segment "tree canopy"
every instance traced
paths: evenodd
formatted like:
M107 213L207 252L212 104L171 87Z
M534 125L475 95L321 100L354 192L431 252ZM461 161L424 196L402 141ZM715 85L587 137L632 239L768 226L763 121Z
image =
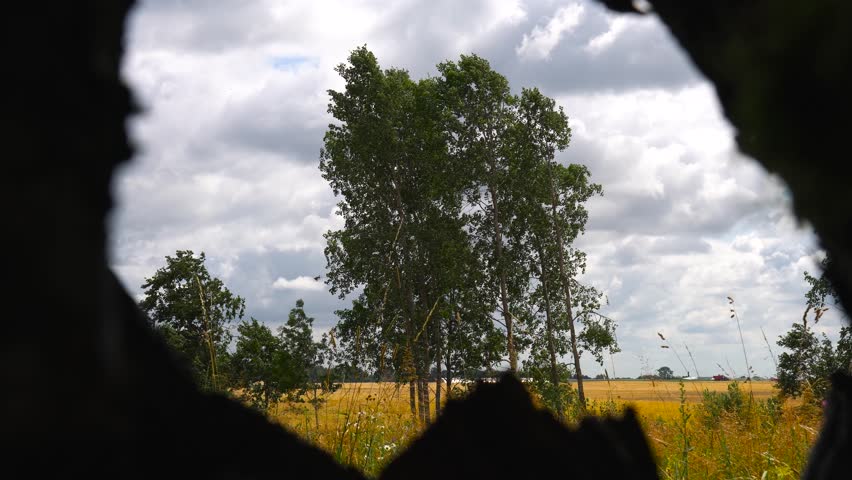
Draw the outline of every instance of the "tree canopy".
M617 351L612 320L600 315L601 294L576 280L585 268L585 255L573 246L589 217L583 203L602 192L585 166L559 164L554 157L571 141L567 116L555 102L534 88L512 95L508 81L479 56L469 55L437 65L438 76L414 81L404 69L383 69L367 47L359 47L336 69L345 82L343 91L330 91L329 111L335 119L326 132L319 167L337 197L344 228L326 233L327 282L332 292L344 297L360 290L351 307L337 313L341 320L336 328L346 361L357 367L368 366L380 377L390 376L409 385L411 413L428 422L429 389L425 383L433 373L451 385L453 377L466 370L495 369L505 364L516 372L521 354L529 348L547 350L545 370L581 373L580 356L587 351L599 362L606 351ZM564 354L572 357L571 365L558 364ZM547 379L558 385L558 374Z
M778 387L781 394L793 397L798 397L806 393L815 399L823 399L828 392L830 375L838 370L849 370L852 365L852 330L847 324L841 328L839 341L834 345L824 333L820 336L808 325L809 313L813 315L812 321L815 326L828 309L827 301L831 299L837 305L836 293L825 273L831 262L831 256L826 256L821 262L822 274L818 277L813 277L808 271L804 272L804 280L811 287L805 295L806 307L800 323L793 323L791 330L779 338L778 345L786 349L778 357L777 371Z
M223 367L227 366L228 346L231 341L231 335L227 327L232 320L243 318L246 303L243 298L232 293L221 280L210 275L205 265L206 258L203 251L197 256L190 250L178 250L174 256L165 256L166 265L157 270L153 276L146 279L143 285L144 296L138 305L147 315L153 327L161 333L170 346L188 362L201 386L218 390L220 381L226 379Z

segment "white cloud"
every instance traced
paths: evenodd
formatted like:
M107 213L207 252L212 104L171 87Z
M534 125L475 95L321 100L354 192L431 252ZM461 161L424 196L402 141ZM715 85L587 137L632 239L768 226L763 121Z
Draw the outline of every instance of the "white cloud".
M318 291L323 290L324 286L322 283L307 276L300 276L291 280L279 276L271 286L276 289L287 290Z
M752 162L736 153L731 127L724 121L712 87L700 78L656 18L612 15L595 2L581 1L555 8L553 1L449 0L278 2L262 0L241 4L187 0L180 2L142 1L131 18L124 73L146 111L131 123L131 134L141 148L132 165L123 169L114 184L118 206L112 217L111 264L132 294L179 248L206 252L210 271L247 300L248 315L273 323L282 321L297 298L304 298L309 313L317 316L317 328L327 328L335 322L334 310L347 306L312 278L325 269L323 232L341 227L333 195L316 168L324 130L329 122L327 90L343 87L333 68L356 46L367 44L384 67L407 68L415 79L435 74L435 64L470 52L480 54L509 79L512 88L538 86L567 110L573 132L572 144L559 161L586 163L606 194L589 202L588 232L577 244L589 254L585 280L609 294L608 314L620 322L618 337L624 352L614 357L618 374L638 375L637 355L646 357L653 367L678 367L671 353L659 349L655 331L664 330L678 346L689 343L704 374L712 373L716 363L738 365L741 354L735 327L728 319L724 296L736 297L749 350L760 373L770 367L759 327L763 326L771 342L802 312L803 270L816 273L814 235L795 226L783 187ZM819 323L833 336L840 324L834 309Z
M589 40L584 48L590 53L595 54L599 54L612 45L621 34L628 26L630 21L628 16L618 16L610 19L609 23L609 27L607 31L596 36Z
M584 6L576 3L558 9L553 16L543 28L537 24L529 34L524 34L520 44L516 49L516 53L520 58L539 60L549 58L551 52L557 45L565 34L569 33L579 25L584 11Z

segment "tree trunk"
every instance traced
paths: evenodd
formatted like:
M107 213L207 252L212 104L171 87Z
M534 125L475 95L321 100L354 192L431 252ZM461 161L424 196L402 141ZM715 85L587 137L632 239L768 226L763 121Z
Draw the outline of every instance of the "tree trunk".
M428 377L424 377L422 382L424 395L424 416L425 424L428 425L431 423L431 396L430 392L429 387Z
M415 383L416 387L416 391L418 402L418 420L422 426L424 422L423 401L423 397L422 382L420 378L418 377Z
M419 326L415 322L413 331L417 332L414 337L414 361L415 369L419 419L422 425L428 425L429 410L428 393L428 381L429 351L428 340L429 336L426 325ZM415 312L415 307L413 293L409 289L409 302L411 311ZM425 297L421 291L420 298L423 302ZM416 318L413 314L411 318Z
M413 417L422 421L422 399L420 389L420 352L415 340L417 328L415 321L415 307L413 293L410 283L407 282L405 290L408 319L407 326L408 348L410 363L410 367L407 373L410 377L410 404ZM417 399L415 402L415 395Z
M413 342L415 329L414 320L414 306L413 295L408 278L404 283L400 269L401 261L397 261L396 272L397 285L401 302L407 306L406 338L406 356L403 360L403 376L409 383L409 402L412 418L416 420L418 416L415 381L417 380L416 354ZM398 178L394 180L395 210L400 220L400 229L403 225L404 217L400 187L401 183ZM400 240L401 257L407 253L407 233L399 231L398 236Z
M436 354L436 374L435 385L436 389L435 396L435 420L440 416L441 406L441 394L442 372L441 367L442 357L441 340L439 337Z
M264 404L264 408L268 414L269 407L270 403L269 398L269 390L268 388L264 388L263 392Z
M422 327L423 333L420 339L423 344L421 359L421 379L423 395L423 415L424 425L429 425L431 422L431 414L429 380L431 363L432 363L430 336L428 330L431 325L425 325ZM423 298L427 298L424 294ZM430 311L428 309L424 311Z
M320 404L318 401L317 389L318 388L314 387L314 399L313 404L315 416L315 422L316 430L318 433L320 428L319 421L319 417L318 413L320 408Z
M571 342L571 347L577 379L577 384L578 398L581 410L584 411L586 407L580 358L575 331L575 325L572 309L572 300L569 279L565 273L564 248L562 229L559 221L557 217L557 206L558 200L551 173L551 208L558 247L558 264L560 279L563 284L566 306L566 310Z
M502 229L499 210L498 193L494 185L490 183L489 190L492 200L492 217L494 226L495 261L497 265L502 314L506 328L507 342L507 349L509 357L509 365L511 373L517 372L517 354L514 343L513 332L513 319L508 307L508 297L506 276L502 261L503 249Z
M549 295L549 290L546 272L545 274L546 263L543 249L539 242L538 246L541 272L540 280L544 291L546 322L546 332L548 348L548 352L550 359L550 375L553 386L558 389L559 385L559 378L555 344L554 333ZM561 400L557 402L557 417L561 420L564 416L564 410Z
M418 418L417 411L417 407L415 397L415 383L414 379L409 380L410 411L411 409L412 418L416 419Z
M448 324L447 339L447 350L445 355L446 359L446 395L448 400L451 398L453 373L451 367L452 350L450 346L455 329L456 322L459 318L459 314L456 310L451 316L451 320Z
M430 422L430 395L428 385L428 379L422 377L418 378L417 385L420 419L423 426L428 426Z

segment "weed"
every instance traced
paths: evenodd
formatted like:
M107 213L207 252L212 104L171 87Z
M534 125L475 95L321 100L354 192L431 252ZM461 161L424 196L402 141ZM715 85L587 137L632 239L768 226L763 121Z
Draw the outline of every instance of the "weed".
M802 470L822 419L822 410L813 403L780 399L773 395L772 382L753 382L751 392L739 382L692 382L694 389L680 381L676 390L673 381L604 381L587 383L586 415L620 415L627 406L635 408L657 458L661 479L714 478L725 479L732 478L777 479L796 478ZM277 420L307 440L327 451L340 462L354 466L369 476L376 476L389 461L419 435L422 427L412 419L406 397L394 383L350 383L333 393L319 411L320 427L316 427L313 409L302 403L288 404L277 410ZM566 422L573 423L581 418L579 407L567 411ZM453 396L466 394L461 387Z

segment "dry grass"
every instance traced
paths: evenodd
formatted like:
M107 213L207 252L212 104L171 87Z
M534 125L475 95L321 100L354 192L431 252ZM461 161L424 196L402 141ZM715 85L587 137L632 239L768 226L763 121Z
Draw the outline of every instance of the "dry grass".
M627 402L646 401L669 402L679 403L679 382L675 380L658 381L642 380L617 380L608 382L603 380L586 381L583 386L587 397L596 400L607 400L611 399ZM687 401L691 403L700 402L702 398L702 392L706 389L710 391L721 392L727 391L728 382L722 381L685 381L684 384ZM752 390L756 399L766 399L775 394L772 381L754 381L750 390L748 383L743 384L746 391Z
M636 409L658 459L662 478L796 478L804 465L808 449L813 442L821 420L821 412L800 402L783 404L773 401L774 390L769 380L739 384L742 404L731 411L703 405L703 391L728 393L728 382L684 382L682 392L678 381L619 380L615 381L587 381L584 387L594 413L618 413L627 405ZM408 400L408 386L389 383L354 383L345 385L331 396L319 412L319 429L312 407L306 404L279 405L273 415L279 422L332 454L338 461L355 466L369 475L375 475L392 456L418 435L421 427L412 420Z

